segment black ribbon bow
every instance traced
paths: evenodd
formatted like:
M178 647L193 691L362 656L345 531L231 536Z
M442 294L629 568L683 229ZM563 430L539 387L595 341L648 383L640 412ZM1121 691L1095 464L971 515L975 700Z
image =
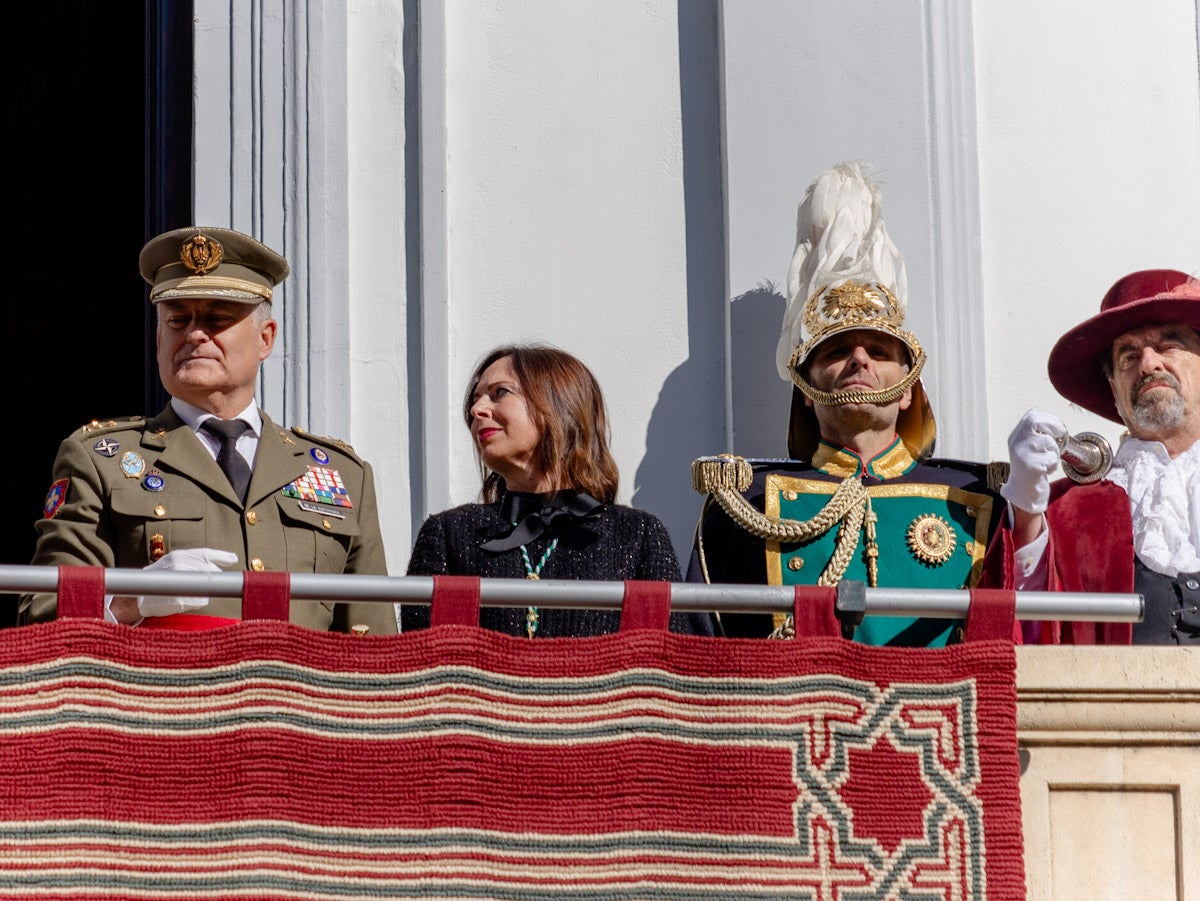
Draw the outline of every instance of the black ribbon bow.
M595 516L603 508L603 504L583 491L566 490L557 492L549 501L537 495L514 492L507 492L501 502L500 512L507 520L518 523L508 535L489 539L481 543L480 548L492 552L505 552L528 544L547 533L560 535L567 529Z

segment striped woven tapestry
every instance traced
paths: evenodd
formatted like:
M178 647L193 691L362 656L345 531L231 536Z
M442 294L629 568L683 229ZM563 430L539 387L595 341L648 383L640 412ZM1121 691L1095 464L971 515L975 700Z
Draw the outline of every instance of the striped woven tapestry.
M0 631L0 898L263 899L455 898L540 899L1003 899L1024 897L1015 719L1015 655L1010 641L982 640L942 649L875 649L832 637L776 641L696 638L645 627L588 639L522 640L459 624L375 639L313 632L281 622L251 621L200 632L132 629L84 619Z

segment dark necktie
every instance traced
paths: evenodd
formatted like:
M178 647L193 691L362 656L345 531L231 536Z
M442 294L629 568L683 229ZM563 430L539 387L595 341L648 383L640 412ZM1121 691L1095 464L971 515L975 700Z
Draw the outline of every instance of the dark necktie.
M204 421L201 428L218 438L220 442L220 448L216 459L218 464L229 480L240 500L244 501L251 473L250 467L243 456L236 450L236 443L240 435L251 428L248 424L240 420L224 420L213 418Z

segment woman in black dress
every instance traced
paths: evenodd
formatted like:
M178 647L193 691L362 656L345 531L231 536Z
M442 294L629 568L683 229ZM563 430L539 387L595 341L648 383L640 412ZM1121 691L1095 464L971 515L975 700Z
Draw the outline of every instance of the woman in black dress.
M482 359L469 380L463 410L481 470L483 503L462 505L428 517L419 531L407 571L408 575L472 575L495 578L680 581L680 571L667 528L652 514L615 503L619 474L608 446L608 423L600 387L590 370L573 355L545 345L514 345L495 348ZM547 609L484 608L480 617L483 627L525 637L579 637L618 631L619 611ZM707 614L671 614L671 630L696 634L712 634ZM429 606L404 605L401 616L402 631L428 627Z

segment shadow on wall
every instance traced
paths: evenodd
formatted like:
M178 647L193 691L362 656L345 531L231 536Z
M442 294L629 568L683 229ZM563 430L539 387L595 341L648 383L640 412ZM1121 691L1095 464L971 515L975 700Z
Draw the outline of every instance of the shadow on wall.
M662 520L670 532L682 569L686 572L692 537L703 499L691 486L691 463L696 457L724 452L721 428L723 402L718 367L713 366L715 360L703 360L694 354L666 378L659 393L647 427L646 451L635 473L632 506L652 512Z
M677 4L677 20L686 270L686 345L689 356L664 379L646 430L646 451L634 474L631 503L660 517L669 530L683 567L702 500L691 488L690 462L698 456L723 452L726 439L723 380L725 285L721 114L720 11L717 0L696 0ZM623 484L628 484L628 473L623 473Z
M693 531L704 499L691 486L691 463L698 457L726 452L723 389L718 348L714 343L710 360L695 353L667 377L660 391L647 428L646 452L635 474L632 505L658 514L670 530L682 566L686 569ZM786 438L791 389L777 374L774 357L785 301L768 283L733 299L731 309L732 388L734 431L733 451L743 457L786 458Z
M769 282L762 282L759 286L736 297L731 302L731 334L733 429L733 452L747 458L787 458L787 430L792 390L791 383L780 379L775 360L777 344L780 334L787 299Z

